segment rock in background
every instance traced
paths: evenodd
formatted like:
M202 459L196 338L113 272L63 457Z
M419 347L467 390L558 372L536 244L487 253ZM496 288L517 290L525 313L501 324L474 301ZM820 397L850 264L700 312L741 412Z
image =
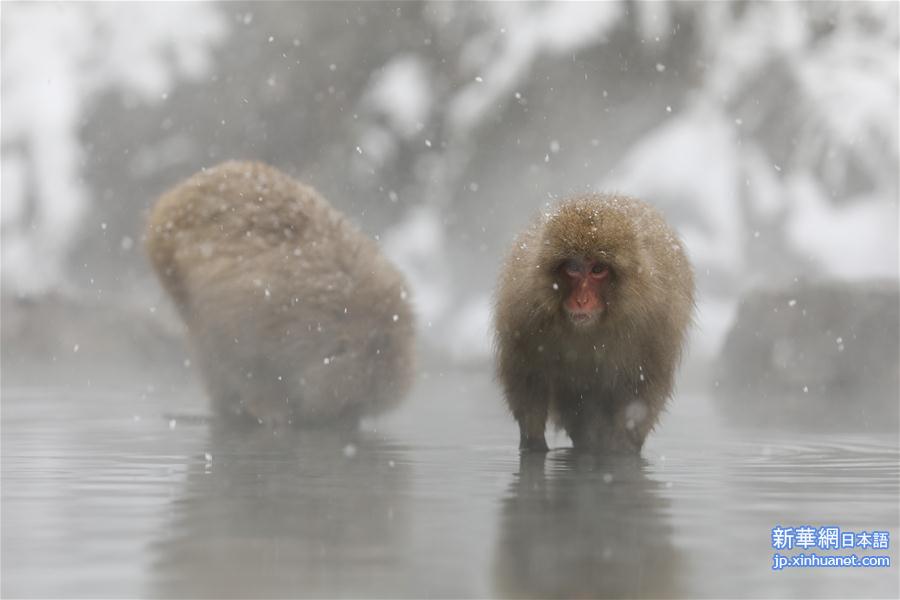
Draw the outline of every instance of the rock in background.
M825 281L799 283L783 288L751 292L740 302L735 323L727 335L717 367L714 385L715 402L735 424L785 428L846 430L897 430L900 404L900 358L898 354L898 333L900 329L900 298L896 282L875 281L853 283Z

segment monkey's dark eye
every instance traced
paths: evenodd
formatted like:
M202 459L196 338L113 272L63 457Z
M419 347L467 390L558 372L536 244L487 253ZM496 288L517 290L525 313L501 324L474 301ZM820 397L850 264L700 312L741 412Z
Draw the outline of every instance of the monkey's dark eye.
M573 276L581 274L582 270L582 267L580 262L571 258L563 263L562 268L566 274Z
M608 266L604 264L600 263L595 263L590 271L594 274L601 274L608 270Z

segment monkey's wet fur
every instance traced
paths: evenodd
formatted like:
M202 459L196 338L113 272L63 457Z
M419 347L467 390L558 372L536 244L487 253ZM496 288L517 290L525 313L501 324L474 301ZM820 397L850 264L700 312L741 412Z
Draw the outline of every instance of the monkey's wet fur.
M396 404L406 394L413 377L414 320L405 280L375 244L314 190L271 167L255 162L228 162L195 174L163 195L152 209L146 231L146 248L156 272L186 324L194 356L218 412L231 420L251 419L274 428L317 426L354 427L362 416L378 413Z
M565 430L577 450L622 453L638 453L673 391L674 382L694 308L694 275L682 243L658 211L640 200L620 195L594 194L569 199L541 214L516 240L503 267L495 299L494 325L497 374L509 407L520 428L520 448L546 452L545 430L548 420Z

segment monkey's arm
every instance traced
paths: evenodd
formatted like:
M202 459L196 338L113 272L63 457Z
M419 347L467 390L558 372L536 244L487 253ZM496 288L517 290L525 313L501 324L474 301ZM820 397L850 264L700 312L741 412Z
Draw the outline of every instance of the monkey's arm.
M547 378L539 371L527 368L528 362L522 360L518 355L500 363L500 373L508 405L519 425L520 433L520 450L548 451L545 437L545 431L552 388Z

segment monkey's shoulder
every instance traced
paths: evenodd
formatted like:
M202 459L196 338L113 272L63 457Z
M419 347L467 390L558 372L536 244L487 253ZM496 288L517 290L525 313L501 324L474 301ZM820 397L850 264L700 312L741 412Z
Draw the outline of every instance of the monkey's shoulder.
M230 161L194 174L174 188L167 196L176 198L175 203L185 206L190 205L195 209L216 209L251 213L260 209L272 212L284 211L289 214L322 209L329 205L314 189L278 170L263 163Z

